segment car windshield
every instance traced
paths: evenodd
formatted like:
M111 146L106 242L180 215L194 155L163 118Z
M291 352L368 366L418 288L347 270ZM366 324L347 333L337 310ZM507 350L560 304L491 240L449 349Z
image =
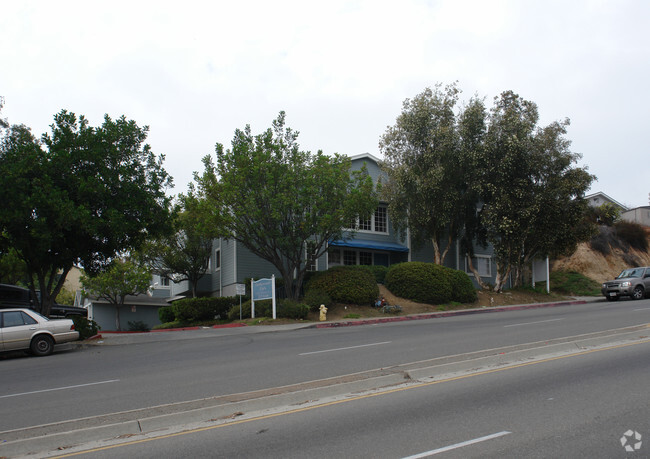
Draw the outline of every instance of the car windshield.
M643 273L643 269L641 268L637 268L633 269L628 269L623 271L617 278L618 279L626 278L641 277Z

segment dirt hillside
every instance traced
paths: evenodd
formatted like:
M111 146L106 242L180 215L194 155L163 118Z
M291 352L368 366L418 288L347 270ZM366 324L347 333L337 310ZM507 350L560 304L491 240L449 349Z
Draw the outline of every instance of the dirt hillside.
M600 283L604 281L613 279L624 269L633 266L650 266L650 253L648 253L633 249L626 250L618 249L612 249L611 255L605 256L598 252L591 249L589 243L581 243L574 254L568 257L556 260L552 263L552 270L571 270L576 271ZM650 245L650 228L646 228L647 237Z

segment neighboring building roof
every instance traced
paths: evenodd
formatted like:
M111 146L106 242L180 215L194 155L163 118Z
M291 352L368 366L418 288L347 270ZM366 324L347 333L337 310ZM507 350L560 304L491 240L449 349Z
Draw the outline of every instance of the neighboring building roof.
M585 198L592 207L597 207L607 202L608 202L618 207L624 211L628 210L628 207L620 203L602 192L598 192L585 196Z
M381 159L380 159L373 155L369 153L361 153L363 154L359 154L351 156L350 157L351 160L358 160L369 159L377 163L381 162Z
M124 305L127 306L135 305L152 306L168 306L168 303L166 302L166 298L162 298L152 297L146 294L139 295L129 295L125 298ZM86 298L96 304L100 303L103 304L110 304L110 302L105 299L100 299L96 297L92 296Z

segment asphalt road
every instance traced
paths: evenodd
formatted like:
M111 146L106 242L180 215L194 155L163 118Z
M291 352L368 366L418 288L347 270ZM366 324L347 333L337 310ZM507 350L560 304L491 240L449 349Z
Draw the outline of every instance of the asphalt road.
M325 458L341 457L376 458L435 457L458 458L532 458L565 457L581 458L650 457L650 400L647 383L650 378L650 343L645 342L508 368L501 371L471 375L462 378L432 383L376 395L367 395L321 406L167 436L114 447L107 445L76 457L101 458L128 457L149 458L202 457Z
M11 357L0 360L0 431L182 401L280 386L445 356L641 324L650 323L650 300L611 303L601 302L584 305L484 314L378 325L329 329L309 329L269 333L252 333L247 329L209 330L169 334L169 340L120 346L98 346L58 352L48 358Z

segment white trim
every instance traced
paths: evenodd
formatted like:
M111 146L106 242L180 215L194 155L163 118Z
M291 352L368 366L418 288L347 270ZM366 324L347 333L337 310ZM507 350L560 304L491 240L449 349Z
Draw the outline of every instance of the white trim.
M352 161L365 159L369 159L377 163L381 162L382 160L373 155L369 153L361 153L363 154L352 155L354 156L349 156L349 157Z
M492 258L490 255L480 254L475 254L472 258L478 259L482 258L488 260L488 274L485 275L480 273L478 263L474 266L477 271L479 271L479 276L488 278L492 277ZM465 272L469 275L474 275L474 273L469 270L468 262L467 261L468 257L465 255Z

